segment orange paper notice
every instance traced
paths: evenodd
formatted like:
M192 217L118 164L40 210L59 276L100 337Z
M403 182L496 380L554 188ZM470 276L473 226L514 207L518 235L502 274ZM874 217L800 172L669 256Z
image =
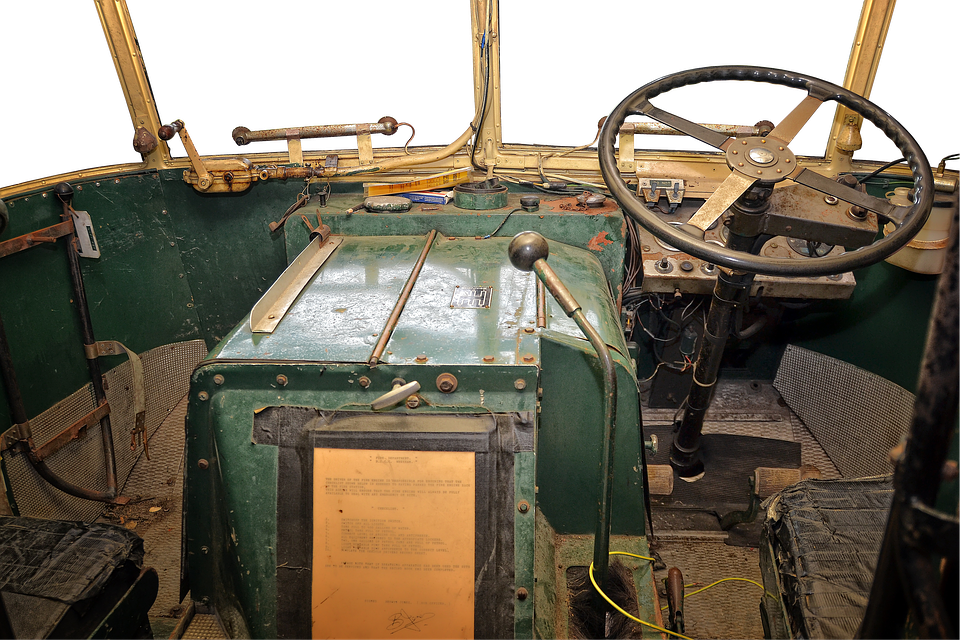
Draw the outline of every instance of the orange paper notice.
M475 484L475 453L332 449L316 448L314 462L312 602L312 634L314 638L473 638L474 628Z

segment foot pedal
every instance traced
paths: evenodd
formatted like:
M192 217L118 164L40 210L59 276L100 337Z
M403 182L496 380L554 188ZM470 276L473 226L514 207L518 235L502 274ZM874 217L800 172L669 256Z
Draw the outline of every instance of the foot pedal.
M647 471L648 487L650 495L671 495L674 488L674 469L669 465L647 465Z
M755 485L755 490L758 496L762 500L804 479L821 477L821 473L818 468L812 465L804 465L797 469L761 467L756 468L754 473Z

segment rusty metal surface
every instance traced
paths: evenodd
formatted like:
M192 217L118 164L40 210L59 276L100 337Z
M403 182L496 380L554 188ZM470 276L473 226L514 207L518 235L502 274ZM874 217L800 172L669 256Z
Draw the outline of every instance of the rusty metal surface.
M398 123L394 118L386 116L375 123L322 125L258 130L251 130L246 127L238 126L232 132L231 136L238 146L246 145L252 142L279 140L288 140L292 134L299 139L351 136L359 133L393 135L397 131Z
M370 356L369 361L371 366L376 365L382 356L385 348L390 339L422 268L437 235L437 230L432 230L427 236L424 246L414 266L412 271L399 296L395 306L388 319Z
M74 233L74 227L73 219L71 218L63 222L26 234L10 239L0 243L0 258L16 253L40 244L47 244L55 242L59 238Z
M773 190L763 231L772 235L786 235L790 237L853 248L865 246L873 242L878 232L877 215L869 212L860 220L848 214L850 206L846 203L798 185L789 185Z
M619 134L662 135L687 135L683 132L658 122L626 122L619 129ZM707 124L699 123L699 126L728 136L739 137L760 135L759 127L755 126L716 124Z
M96 408L41 446L36 449L33 453L39 462L55 453L70 441L84 436L87 429L99 423L110 411L109 402L105 401Z

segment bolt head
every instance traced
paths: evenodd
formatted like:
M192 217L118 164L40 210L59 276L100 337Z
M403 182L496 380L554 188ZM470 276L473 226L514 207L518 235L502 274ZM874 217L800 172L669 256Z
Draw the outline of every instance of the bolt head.
M360 387L365 389L369 387L371 385L371 381L368 377L364 376L361 376L358 381Z
M198 397L200 401L205 401L209 399L209 395L206 391L202 391L198 393Z
M520 391L524 390L526 386L526 381L522 379L519 379L515 380L514 385L515 389L516 389Z
M281 386L286 386L288 383L288 378L284 375L280 374L282 375L278 375L276 379L277 383Z
M216 374L214 377L214 383L217 385L222 385L224 382L224 377L220 374Z
M494 356L488 356L483 356L482 361L486 363L491 363L495 360Z
M421 354L416 357L415 360L418 363L426 363L428 360L428 356Z
M209 466L209 462L205 459L199 459L198 462L198 467L202 470L207 470Z
M457 389L458 383L457 379L453 374L447 373L441 373L436 380L437 388L443 393L451 393Z
M522 588L517 589L516 594L517 599L521 601L526 600L529 594L526 588L520 587Z

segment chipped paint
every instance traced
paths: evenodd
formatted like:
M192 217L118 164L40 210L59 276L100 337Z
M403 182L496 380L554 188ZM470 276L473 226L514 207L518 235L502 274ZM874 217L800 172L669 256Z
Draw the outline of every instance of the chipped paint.
M608 231L600 231L597 235L590 239L587 245L588 249L599 252L603 250L603 245L613 244L613 240L608 237Z

